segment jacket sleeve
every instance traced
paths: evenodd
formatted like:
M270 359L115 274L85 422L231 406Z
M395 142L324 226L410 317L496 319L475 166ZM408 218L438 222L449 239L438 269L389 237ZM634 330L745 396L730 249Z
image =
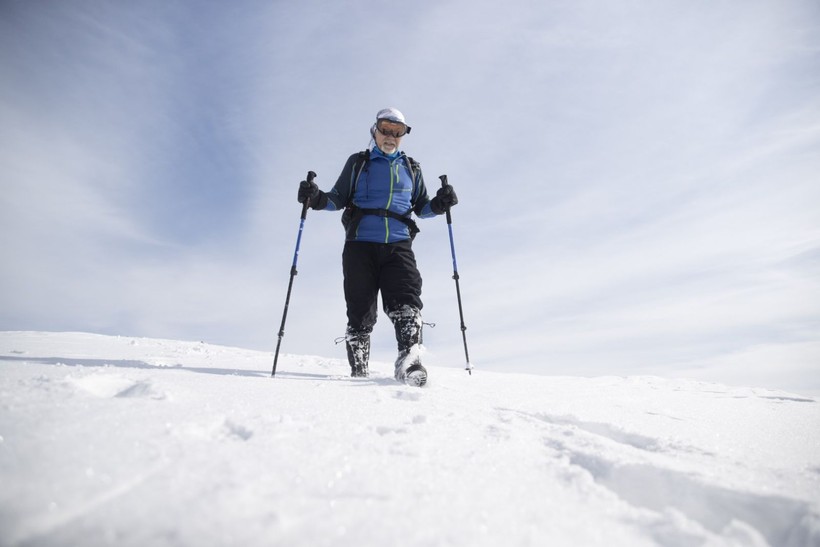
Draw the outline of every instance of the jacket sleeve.
M358 154L353 154L348 159L333 188L327 194L328 202L324 209L333 211L343 209L351 202L355 176L354 169Z

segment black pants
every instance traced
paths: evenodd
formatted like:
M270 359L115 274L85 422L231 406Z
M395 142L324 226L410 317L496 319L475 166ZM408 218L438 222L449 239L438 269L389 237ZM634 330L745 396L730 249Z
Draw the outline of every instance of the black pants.
M347 309L348 327L352 332L370 333L376 322L378 313L377 297L380 291L385 312L396 310L404 305L410 305L422 309L421 292L422 280L417 267L410 240L389 244L348 241L344 245L343 258L344 288Z

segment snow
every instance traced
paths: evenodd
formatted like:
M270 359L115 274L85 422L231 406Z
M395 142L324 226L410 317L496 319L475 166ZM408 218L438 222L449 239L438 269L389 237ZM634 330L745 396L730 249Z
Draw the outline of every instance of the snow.
M0 341L0 545L241 546L403 545L458 546L525 545L820 546L820 400L773 390L658 377L561 377L466 371L427 361L429 384L421 389L401 385L392 380L392 363L374 363L370 379L349 379L343 360L281 354L275 379L270 377L273 354L194 342L104 336L78 333L3 332Z

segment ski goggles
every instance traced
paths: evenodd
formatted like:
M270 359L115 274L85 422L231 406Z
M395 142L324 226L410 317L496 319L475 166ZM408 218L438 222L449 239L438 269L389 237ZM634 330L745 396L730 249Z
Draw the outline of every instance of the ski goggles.
M385 119L378 119L376 125L377 130L382 134L386 136L391 136L395 138L400 138L409 133L411 129L410 127L403 123Z

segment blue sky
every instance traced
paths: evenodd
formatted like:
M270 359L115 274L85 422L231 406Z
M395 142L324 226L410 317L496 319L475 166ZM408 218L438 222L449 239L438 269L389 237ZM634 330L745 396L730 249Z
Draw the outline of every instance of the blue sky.
M0 6L0 299L0 330L67 330L198 340L263 349L275 347L299 219L295 188L309 169L323 188L331 187L348 155L365 147L374 112L386 106L398 106L415 129L402 146L420 161L430 188L446 173L461 199L452 213L471 359L477 368L582 375L659 374L820 391L820 8L811 1L575 2L513 0L504 4L459 1L385 2L3 2ZM283 352L342 357L334 340L345 332L340 259L343 236L338 215L312 211L307 219L283 348ZM442 218L423 221L415 246L424 281L426 340L432 362L462 366L463 356L446 223ZM393 335L384 316L376 328L374 359L393 360Z

